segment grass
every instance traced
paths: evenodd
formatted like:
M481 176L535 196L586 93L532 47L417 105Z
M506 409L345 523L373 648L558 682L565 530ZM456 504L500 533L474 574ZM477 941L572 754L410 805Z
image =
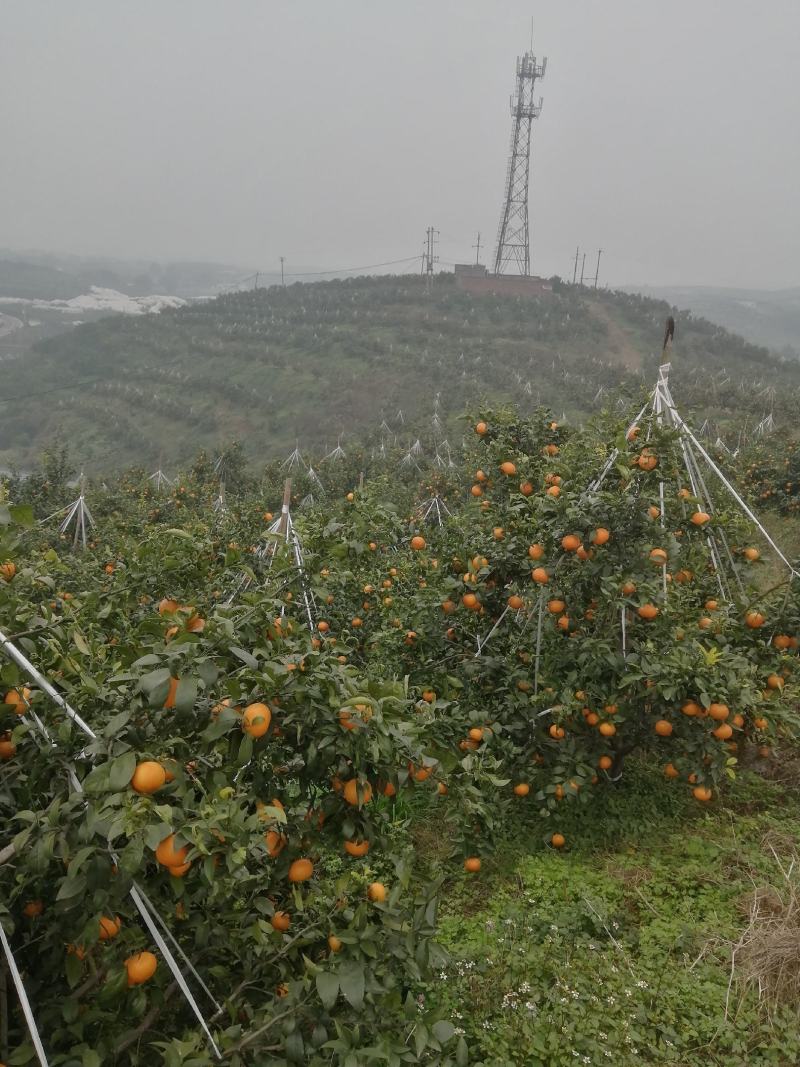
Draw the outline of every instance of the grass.
M569 842L563 854L545 847L541 826L529 821L509 831L479 875L458 877L446 886L440 936L451 960L427 995L450 1010L469 1043L472 1063L490 1067L587 1064L787 1065L800 1060L800 1029L794 996L797 971L790 952L797 943L796 876L786 877L800 832L800 802L794 789L747 772L734 782L722 802L701 809L680 785L663 783L658 770L640 762L613 795L558 821Z

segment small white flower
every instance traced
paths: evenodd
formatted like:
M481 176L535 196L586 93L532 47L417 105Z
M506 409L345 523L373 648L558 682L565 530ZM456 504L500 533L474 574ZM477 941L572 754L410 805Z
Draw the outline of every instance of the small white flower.
M636 983L637 987L641 989L646 989L648 988L648 984L646 981L642 980L638 980Z
M582 1058L582 1062L588 1064L590 1064L590 1057L585 1055Z
M454 1027L454 1035L457 1036L462 1036L466 1033L465 1032L462 1028L458 1027Z
M612 995L607 995L606 1000L607 1004L612 1005L616 1003L616 998Z
M568 998L563 996L559 998L559 1002L562 1003L568 1003Z
M613 964L612 963L611 968L612 973L618 973L618 971L617 967Z
M626 997L630 998L633 994L632 995L632 990L626 988L625 993Z
M608 1035L604 1032L600 1031L598 1033L598 1038L602 1041L604 1041L608 1039Z

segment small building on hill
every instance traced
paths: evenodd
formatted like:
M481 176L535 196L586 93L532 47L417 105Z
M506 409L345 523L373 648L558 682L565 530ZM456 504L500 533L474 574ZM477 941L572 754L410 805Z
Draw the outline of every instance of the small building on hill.
M538 296L552 291L552 285L549 280L536 276L508 275L490 274L485 266L480 264L455 264L456 285L460 289L474 295Z

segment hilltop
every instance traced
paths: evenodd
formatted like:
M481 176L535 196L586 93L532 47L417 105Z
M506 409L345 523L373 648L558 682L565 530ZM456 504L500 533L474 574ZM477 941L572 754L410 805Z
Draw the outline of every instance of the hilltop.
M654 379L668 304L632 294L582 290L557 284L555 293L530 300L472 297L456 289L453 276L440 275L429 298L419 276L363 278L249 290L139 318L113 316L43 341L14 364L0 422L0 463L25 465L57 434L70 443L75 458L89 469L185 460L200 450L240 438L249 454L260 461L287 454L298 440L305 448L333 447L338 437L365 439L376 434L383 419L402 440L431 431L435 396L439 394L443 434L459 434L458 414L479 401L513 399L525 410L544 403L573 421L606 405L637 398ZM732 434L773 410L777 422L793 419L800 396L800 363L782 360L704 320L679 313L672 385L682 408Z

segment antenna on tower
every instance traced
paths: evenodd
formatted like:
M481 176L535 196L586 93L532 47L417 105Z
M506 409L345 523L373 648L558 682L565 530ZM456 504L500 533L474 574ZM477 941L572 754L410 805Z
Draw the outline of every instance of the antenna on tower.
M505 197L498 233L494 270L496 275L515 272L530 277L530 252L528 199L530 164L531 122L541 114L542 100L534 104L534 90L536 79L544 77L547 63L546 57L539 66L533 51L532 39L530 50L516 60L516 89L509 102L513 121L510 154L507 172Z

